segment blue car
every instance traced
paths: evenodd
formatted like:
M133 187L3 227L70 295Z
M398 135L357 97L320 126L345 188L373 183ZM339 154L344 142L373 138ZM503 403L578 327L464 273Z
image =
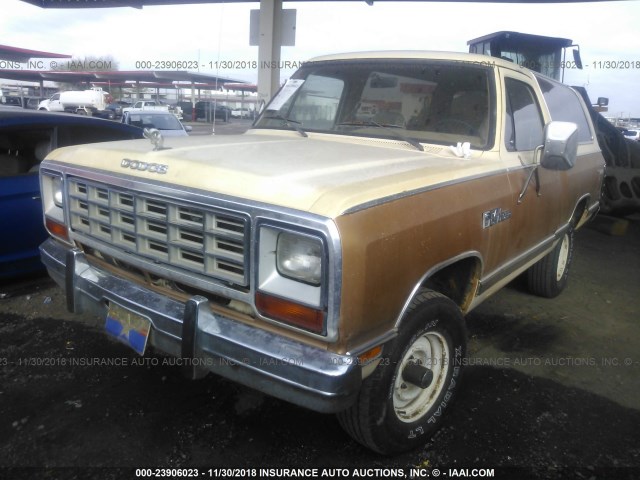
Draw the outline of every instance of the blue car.
M0 223L3 233L0 237L0 279L25 275L39 271L44 268L40 261L38 247L48 236L43 225L38 172L39 164L50 151L59 147L86 143L143 138L143 131L139 128L110 121L72 114L60 114L5 107L0 107Z

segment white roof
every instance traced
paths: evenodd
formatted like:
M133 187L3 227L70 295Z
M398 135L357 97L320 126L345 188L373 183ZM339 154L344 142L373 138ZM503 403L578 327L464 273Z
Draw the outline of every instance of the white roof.
M388 51L369 51L344 53L325 55L312 58L308 62L359 59L414 59L437 60L448 60L473 63L484 65L494 65L517 70L526 70L526 69L512 62L495 57L479 54L457 52L437 51L405 50L392 50Z

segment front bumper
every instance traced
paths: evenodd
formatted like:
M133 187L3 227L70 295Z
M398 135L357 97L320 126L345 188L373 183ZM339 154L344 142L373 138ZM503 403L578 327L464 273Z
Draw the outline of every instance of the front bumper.
M174 300L89 264L83 252L65 246L50 238L40 248L42 260L50 275L66 292L67 308L72 312L97 314L105 319L109 302L114 302L127 309L150 319L152 325L148 342L157 349L184 360L184 364L195 365L190 373L195 376L197 369L203 366L215 373L278 398L324 413L334 413L345 409L353 403L360 387L362 374L356 358L329 352L213 313L205 297L195 296L185 303Z

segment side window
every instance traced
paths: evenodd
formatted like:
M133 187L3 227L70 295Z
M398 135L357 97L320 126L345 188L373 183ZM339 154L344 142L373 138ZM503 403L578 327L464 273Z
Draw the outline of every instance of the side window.
M579 142L592 142L592 136L590 128L583 109L577 94L571 89L561 84L536 76L546 102L553 120L572 122L578 126L578 138Z
M506 116L505 139L506 146L509 151L522 151L533 150L543 143L543 129L544 127L542 115L534 93L530 86L522 82L509 78L505 78L506 96Z

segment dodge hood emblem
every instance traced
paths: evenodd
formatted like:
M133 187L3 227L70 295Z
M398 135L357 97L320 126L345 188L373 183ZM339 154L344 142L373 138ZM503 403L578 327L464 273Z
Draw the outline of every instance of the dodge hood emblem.
M145 171L152 172L150 173L166 174L168 170L168 165L153 163L144 162L132 159L124 158L121 162L121 168L129 168L134 170Z

